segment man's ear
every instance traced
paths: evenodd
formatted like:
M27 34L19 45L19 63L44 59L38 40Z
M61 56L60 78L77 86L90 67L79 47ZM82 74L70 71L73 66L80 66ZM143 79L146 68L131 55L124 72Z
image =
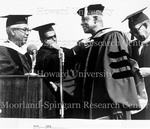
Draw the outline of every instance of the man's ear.
M43 40L45 44L47 41L47 39L46 39Z

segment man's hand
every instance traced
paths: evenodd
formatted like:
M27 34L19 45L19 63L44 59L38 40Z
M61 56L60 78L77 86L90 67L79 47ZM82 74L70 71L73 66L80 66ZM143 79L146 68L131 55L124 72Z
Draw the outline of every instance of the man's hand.
M54 90L56 92L58 89L57 85L56 85L52 82L50 80L50 83Z
M93 40L87 39L82 39L80 40L76 43L80 46L84 46L86 48L91 47L89 46L93 45Z
M72 48L74 53L75 53L75 55L83 50L85 50L85 49L90 47L93 43L93 40L86 39L82 39L78 41L77 44L77 45Z
M141 67L143 68L139 68L139 72L142 77L145 77L150 76L150 68L148 67Z
M121 109L117 108L113 108L115 109L112 109L112 113L111 118L114 119L123 119L123 111L122 113Z

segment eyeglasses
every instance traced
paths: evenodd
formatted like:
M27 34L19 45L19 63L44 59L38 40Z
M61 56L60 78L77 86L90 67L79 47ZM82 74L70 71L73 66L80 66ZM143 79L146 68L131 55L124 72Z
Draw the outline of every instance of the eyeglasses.
M24 33L30 32L32 30L28 28L15 28L13 29L17 29Z
M53 36L48 37L45 39L49 40L57 37L55 36L57 35L53 35Z
M134 33L138 34L139 32L139 31L143 25L143 24L138 27L139 28L134 28Z

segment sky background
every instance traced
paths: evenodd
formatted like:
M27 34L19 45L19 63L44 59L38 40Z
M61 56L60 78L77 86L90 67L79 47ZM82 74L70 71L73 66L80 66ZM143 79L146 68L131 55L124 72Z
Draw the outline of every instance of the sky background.
M56 32L58 40L58 42L61 46L70 48L75 45L78 40L89 37L90 35L84 33L81 27L81 20L80 16L76 13L79 8L87 6L90 4L100 4L100 3L105 6L104 15L104 26L107 27L113 27L113 28L127 32L129 31L127 24L129 23L126 20L123 24L121 22L126 16L145 7L149 7L143 12L146 13L150 18L150 0L0 0L0 16L11 14L31 14L34 16L29 17L29 27L31 28L35 27L39 25L46 24L51 22L55 22L56 24L54 28ZM38 33L35 31L31 31L28 40L27 44L24 46L24 50L29 44L33 43L36 44L39 48L41 45ZM5 32L6 20L5 18L1 18L0 21L0 43L7 39L6 30Z

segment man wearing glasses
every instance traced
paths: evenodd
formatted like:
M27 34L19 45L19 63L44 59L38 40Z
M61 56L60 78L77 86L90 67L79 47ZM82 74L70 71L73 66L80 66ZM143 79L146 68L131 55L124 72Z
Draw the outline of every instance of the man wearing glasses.
M136 60L138 62L140 69L139 67L139 72L141 75L145 80L145 84L148 97L148 103L144 110L132 116L133 119L150 119L150 109L149 105L150 99L150 58L149 54L150 50L150 21L147 15L142 12L147 8L144 8L126 17L123 21L127 20L128 18L128 23L131 34L131 39L133 40L135 36L136 40L135 39L131 44L131 54L132 58Z
M75 85L74 82L75 79L74 76L72 68L74 68L75 60L75 53L73 49L62 48L57 44L57 39L55 31L53 27L54 24L55 26L55 23L48 23L34 28L32 29L39 32L39 36L42 43L42 45L40 49L38 51L35 69L37 73L37 74L41 74L46 76L46 82L50 83L56 92L56 100L60 105L59 100L59 88L60 68L60 63L59 54L63 54L61 53L59 53L61 48L62 49L63 50L65 58L64 66L63 79L64 100L65 103L70 104L71 104L73 98ZM64 116L65 118L72 117L72 110L71 108L65 110L65 114ZM56 113L56 117L60 117L59 114ZM55 109L58 109L58 107L54 106Z
M31 62L28 60L30 59L29 56L25 56L25 54L22 50L21 48L27 41L29 33L30 30L29 30L27 22L28 21L28 17L32 15L7 15L0 18L7 18L6 25L6 31L8 36L8 40L1 44L0 49L0 75L24 75L25 73L29 73L29 72L31 68Z

